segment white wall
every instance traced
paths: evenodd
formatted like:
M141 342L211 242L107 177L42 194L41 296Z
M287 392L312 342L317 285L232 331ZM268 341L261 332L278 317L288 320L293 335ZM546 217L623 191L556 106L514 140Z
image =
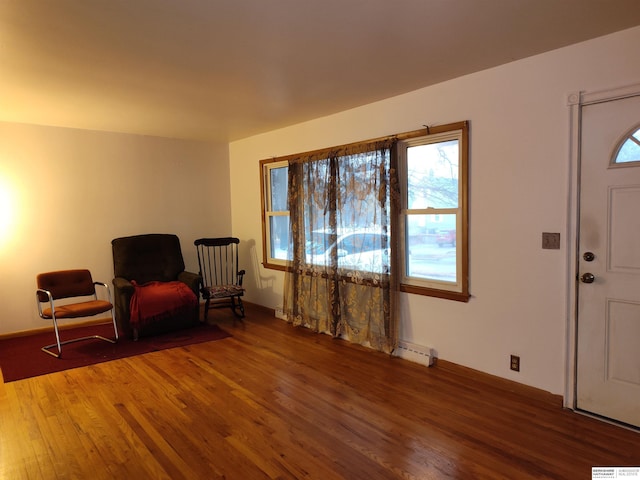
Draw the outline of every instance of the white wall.
M0 122L0 334L50 326L38 317L35 302L35 277L37 273L52 270L74 268L90 268L95 279L110 284L114 274L110 240L120 236L149 233L173 233L179 235L187 269L197 272L197 259L193 241L200 236L230 235L231 229L228 145L216 146L205 143L151 137Z
M248 256L247 300L270 307L281 304L282 273L262 268L259 175L259 160L422 128L424 124L442 124L469 119L471 124L470 169L470 302L461 303L403 293L401 339L435 348L440 358L561 394L565 385L566 317L569 274L566 267L571 248L564 243L561 250L541 250L541 232L560 232L566 242L569 192L569 111L565 99L570 92L616 87L640 81L640 64L637 60L637 47L640 43L640 28L636 28L464 77L334 115L232 143L230 147L231 172L232 220L234 234L244 240ZM509 354L521 355L521 373L509 371Z

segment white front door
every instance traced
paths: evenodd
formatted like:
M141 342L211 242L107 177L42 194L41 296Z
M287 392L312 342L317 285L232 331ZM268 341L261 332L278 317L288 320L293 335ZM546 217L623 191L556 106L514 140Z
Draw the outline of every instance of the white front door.
M578 409L640 427L640 154L640 95L627 98L607 101L584 106L582 110L582 122L580 146L578 268L576 405ZM621 155L617 156L618 148L627 140Z

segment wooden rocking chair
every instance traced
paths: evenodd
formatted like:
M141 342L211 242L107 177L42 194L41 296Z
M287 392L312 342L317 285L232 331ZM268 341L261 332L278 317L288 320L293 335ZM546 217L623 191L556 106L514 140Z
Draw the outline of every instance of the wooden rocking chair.
M206 323L210 308L231 308L236 317L244 319L245 313L242 298L244 291L242 284L245 271L238 268L238 253L239 239L232 237L224 237L220 238L201 238L194 241L197 250L200 273L202 278L201 291L202 296L205 301L204 318Z

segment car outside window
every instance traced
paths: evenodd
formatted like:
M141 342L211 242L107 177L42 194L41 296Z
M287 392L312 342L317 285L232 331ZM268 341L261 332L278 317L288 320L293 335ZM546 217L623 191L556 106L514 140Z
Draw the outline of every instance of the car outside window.
M382 246L389 245L389 241L383 242L382 233L362 232L356 231L349 233L341 233L336 237L322 231L316 231L307 243L307 263L324 266L329 264L331 256L335 253L338 263L338 268L350 270L360 270L381 273L388 263L389 249ZM333 237L337 239L332 242Z

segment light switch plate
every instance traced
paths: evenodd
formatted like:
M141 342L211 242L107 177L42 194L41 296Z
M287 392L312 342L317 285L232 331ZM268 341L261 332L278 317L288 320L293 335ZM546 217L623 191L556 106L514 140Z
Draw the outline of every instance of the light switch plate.
M556 233L542 232L542 249L560 249L560 233Z

